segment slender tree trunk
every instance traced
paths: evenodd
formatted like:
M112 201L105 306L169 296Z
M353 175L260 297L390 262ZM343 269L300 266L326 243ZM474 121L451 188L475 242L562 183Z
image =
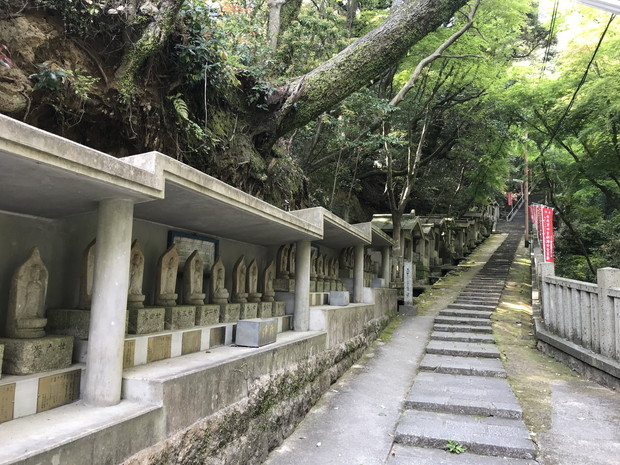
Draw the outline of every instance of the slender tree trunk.
M275 51L277 47L280 30L281 23L280 16L282 6L285 2L285 0L270 0L268 4L269 6L269 23L268 32L270 48L273 51Z

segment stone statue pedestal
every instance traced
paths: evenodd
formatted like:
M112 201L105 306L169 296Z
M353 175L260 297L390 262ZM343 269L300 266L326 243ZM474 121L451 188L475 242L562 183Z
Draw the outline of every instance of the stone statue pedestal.
M247 298L248 302L253 303L257 303L261 302L262 293L249 293Z
M90 310L70 309L49 309L47 312L48 321L47 330L52 334L60 334L74 337L78 339L87 340L89 334Z
M274 279L273 283L273 287L275 291L288 292L295 292L295 279Z
M269 318L273 316L273 302L260 302L258 305L257 313L257 317L260 318Z
M6 374L15 375L25 375L65 368L69 367L72 362L73 344L73 337L69 336L45 336L47 337L32 339L22 339L0 338L0 345L4 345L4 353L2 367L2 372Z
M128 318L128 334L144 334L164 331L165 313L165 308L161 307L149 307L147 308L131 308L127 310Z
M322 278L318 278L316 282L316 288L315 292L324 292L325 290L324 281Z
M310 285L309 292L317 292L317 282L316 278L311 278L310 281Z
M233 292L232 302L242 304L247 303L248 299L247 301L248 294L246 293L242 293L234 294Z
M191 328L195 326L196 312L196 306L182 305L179 306L165 307L165 321L164 330L174 330Z
M242 303L240 309L240 320L248 319L252 319L257 318L258 310L258 303Z
M229 303L220 305L220 323L235 323L240 319L241 304L237 303L227 304Z
M287 302L274 302L273 305L273 315L274 317L283 316L285 315L286 303Z
M209 326L218 324L220 320L220 305L214 304L209 305L200 305L196 306L195 321L195 326Z

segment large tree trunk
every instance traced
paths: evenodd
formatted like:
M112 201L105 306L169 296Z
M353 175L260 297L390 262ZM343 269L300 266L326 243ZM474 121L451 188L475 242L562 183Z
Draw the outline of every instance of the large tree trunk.
M333 58L302 77L278 89L270 103L276 106L275 118L261 128L261 133L256 136L257 147L263 152L268 151L278 138L290 131L304 125L331 108L352 93L370 83L406 54L410 47L449 19L467 0L410 0L394 12L382 25L356 41Z

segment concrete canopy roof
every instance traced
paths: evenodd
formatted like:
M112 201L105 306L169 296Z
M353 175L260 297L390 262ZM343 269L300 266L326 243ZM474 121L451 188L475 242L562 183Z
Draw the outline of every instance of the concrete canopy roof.
M391 246L394 244L394 240L390 236L385 233L377 226L371 222L367 222L365 223L359 223L354 225L363 231L366 235L371 237L371 241L370 245L376 247L380 247Z
M358 245L369 245L372 240L369 227L367 231L364 226L350 224L325 208L321 207L315 207L289 212L292 214L318 227L322 227L323 231L323 238L314 241L314 243L331 248L336 249Z
M0 198L0 209L8 212L55 219L96 210L100 201L114 198L129 199L135 202L134 217L164 224L171 227L209 234L260 245L273 245L300 240L313 240L323 238L323 228L307 222L160 153L153 152L119 159L32 127L0 114L0 184L2 191Z
M160 153L151 152L124 158L124 162L141 168L163 179L165 198L135 205L135 217L190 230L260 245L275 245L302 240L315 240L321 238L323 234L322 228L287 212Z
M373 214L372 224L377 227L384 231L393 231L393 227L392 216L391 214ZM401 220L401 230L408 231L413 231L420 222L420 218L412 214L404 214Z

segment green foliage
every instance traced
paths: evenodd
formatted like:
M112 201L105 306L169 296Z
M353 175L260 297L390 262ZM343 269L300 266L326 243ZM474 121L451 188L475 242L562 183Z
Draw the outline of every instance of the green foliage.
M39 7L53 11L59 14L64 22L65 30L68 34L83 38L93 37L103 33L113 34L123 26L122 18L124 17L125 6L121 2L109 0L102 1L88 0L36 0L35 4Z
M67 70L45 63L37 64L39 71L29 76L34 85L33 89L55 93L67 90L83 100L89 99L88 94L100 79L91 76L84 70L80 68L73 70Z
M452 440L448 440L445 446L445 448L448 452L452 453L459 454L466 452L466 448L463 446L457 441Z

